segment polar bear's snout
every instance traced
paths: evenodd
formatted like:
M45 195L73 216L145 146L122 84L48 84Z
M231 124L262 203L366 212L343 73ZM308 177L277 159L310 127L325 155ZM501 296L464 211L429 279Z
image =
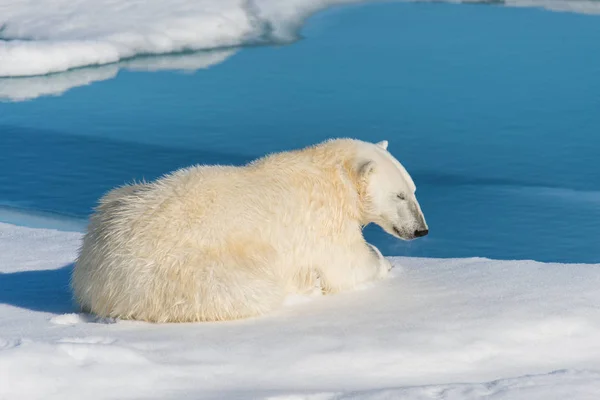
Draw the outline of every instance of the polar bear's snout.
M411 208L414 220L416 221L416 228L413 234L414 238L417 238L425 236L429 233L428 225L427 224L423 213L418 203L415 198L414 204Z
M403 240L411 240L425 236L430 232L423 213L415 196L413 194L412 198L404 199L397 201L394 211L387 216L383 215L380 225L387 231L397 237Z

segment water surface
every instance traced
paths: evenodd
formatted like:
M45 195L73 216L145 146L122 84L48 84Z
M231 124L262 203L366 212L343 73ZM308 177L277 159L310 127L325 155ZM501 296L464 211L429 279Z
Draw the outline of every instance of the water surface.
M133 71L144 67L144 60L119 71L119 64L44 78L59 83L97 81L89 85L72 88L59 96L39 97L29 101L0 103L0 202L4 207L0 219L32 224L18 214L26 210L84 220L99 196L112 187L134 179L151 179L173 169L196 163L242 163L271 151L297 148L332 137L354 137L371 141L390 140L390 151L403 162L416 181L419 197L432 233L424 239L404 244L369 226L366 236L388 255L443 257L477 256L504 259L534 259L542 261L600 262L600 163L600 17L546 11L472 5L383 3L335 8L312 17L302 31L304 39L288 46L250 48L214 53L167 58L165 63L180 64L192 57L212 60L196 73ZM13 89L15 83L31 91L34 83L10 80ZM147 69L157 69L156 64L146 60Z

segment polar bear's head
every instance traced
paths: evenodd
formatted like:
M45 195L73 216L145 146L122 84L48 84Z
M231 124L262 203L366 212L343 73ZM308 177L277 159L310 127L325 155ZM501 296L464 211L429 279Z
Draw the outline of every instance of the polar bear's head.
M365 222L377 224L390 234L404 240L409 240L428 235L428 227L419 204L415 195L416 188L414 183L407 171L387 150L387 140L376 144L361 142L357 155L356 166L360 182L360 189Z

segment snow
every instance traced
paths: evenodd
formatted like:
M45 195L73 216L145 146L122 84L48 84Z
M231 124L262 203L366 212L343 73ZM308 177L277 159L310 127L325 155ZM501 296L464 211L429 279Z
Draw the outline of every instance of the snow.
M174 0L167 2L160 0L132 1L111 0L0 0L0 77L8 77L42 75L81 67L114 63L141 55L170 53L222 48L259 43L288 42L296 38L296 32L308 16L319 10L338 4L354 2L359 0ZM600 13L600 2L589 0L505 0L504 5L521 7L541 7L553 10L595 14Z
M137 1L105 0L43 0L24 0L20 1L0 0L0 44L0 76L26 76L47 74L85 66L106 64L144 54L160 54L196 50L223 48L245 44L294 40L297 27L305 17L321 8L350 0L290 0L283 2L276 0L174 0L166 3L160 0Z
M89 85L95 82L109 80L117 76L120 70L139 71L146 71L151 72L165 70L188 71L195 71L208 68L225 60L236 53L236 50L230 49L228 50L218 50L192 53L188 54L176 54L160 55L152 57L143 57L122 61L118 63L93 67L73 69L60 74L0 79L0 100L20 101L29 100L48 95L59 96L72 88Z
M461 259L390 258L395 267L387 279L345 294L290 299L284 308L271 315L235 322L163 325L105 319L75 312L68 288L69 272L81 239L81 233L20 227L0 222L0 399L90 399L165 398L315 400L354 399L528 399L600 399L600 265L538 263L533 261L497 261L479 258Z

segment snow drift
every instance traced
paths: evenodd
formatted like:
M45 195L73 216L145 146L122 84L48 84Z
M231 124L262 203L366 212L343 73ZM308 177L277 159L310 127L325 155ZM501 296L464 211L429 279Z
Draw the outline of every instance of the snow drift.
M225 60L236 53L235 49L206 51L187 54L170 54L136 58L123 61L116 63L93 67L73 69L62 73L39 76L12 78L0 78L0 100L17 101L29 100L48 95L59 96L72 88L89 85L96 82L112 79L117 76L120 70L139 71L146 71L150 72L163 70L194 71L208 68Z
M158 0L136 1L104 0L25 0L17 2L0 0L0 76L26 76L46 74L84 66L112 63L142 54L157 54L229 47L246 44L293 40L298 26L306 16L326 6L352 0L289 0L284 2L273 0L175 0L167 2Z
M174 0L167 2L160 0L130 1L113 0L0 0L0 77L8 77L42 75L86 66L107 64L141 55L158 54L221 48L260 43L287 42L295 39L297 31L307 17L316 11L338 4L354 2L359 0ZM506 0L501 3L510 6L543 7L554 10L600 14L600 2L588 0Z
M291 299L279 313L264 317L227 323L169 324L160 325L125 321L99 320L90 315L78 314L72 305L68 285L70 270L82 234L0 224L0 399L111 399L146 398L261 399L462 399L600 399L600 265L546 264L529 261L494 261L486 259L430 259L392 258L395 268L390 278L353 292L332 296Z

